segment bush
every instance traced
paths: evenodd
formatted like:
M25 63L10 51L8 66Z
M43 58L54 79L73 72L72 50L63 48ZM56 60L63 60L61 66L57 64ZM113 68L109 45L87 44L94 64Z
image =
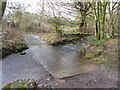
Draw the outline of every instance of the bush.
M0 48L2 53L2 57L0 58L3 58L13 53L16 53L21 52L26 49L28 49L28 48L24 41L23 37L20 32L19 30L4 30L4 32L2 38L2 44Z

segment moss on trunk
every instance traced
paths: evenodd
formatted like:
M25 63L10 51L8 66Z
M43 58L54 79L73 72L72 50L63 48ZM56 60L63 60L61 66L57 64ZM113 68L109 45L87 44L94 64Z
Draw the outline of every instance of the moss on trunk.
M0 1L0 22L1 20L1 19L4 13L6 6L6 4L7 0L4 0L4 2Z

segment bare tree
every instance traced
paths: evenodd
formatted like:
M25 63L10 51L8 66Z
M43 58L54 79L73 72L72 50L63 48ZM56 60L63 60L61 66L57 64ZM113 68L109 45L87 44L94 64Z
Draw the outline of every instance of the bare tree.
M91 7L91 3L87 2L82 2L78 0L72 0L74 1L70 0L69 1L65 1L58 3L57 2L57 6L62 8L63 9L65 10L63 11L58 10L60 13L59 14L66 19L69 23L74 24L79 26L79 31L83 33L84 31L83 30L87 28L87 20L86 22L87 17L89 17L91 13L91 9L90 11Z
M91 3L87 2L74 1L73 6L76 10L76 12L80 13L79 14L79 18L81 19L79 25L79 29L82 33L83 32L83 28L86 29L87 28L87 24L86 19L89 14L91 13L89 12L91 7Z
M61 27L61 18L59 13L56 8L58 8L54 6L56 5L52 3L54 2L48 1L48 6L49 10L47 12L47 14L46 14L49 19L49 21L52 25L52 27L53 25L58 36L62 36L62 35L63 29L62 31L63 27Z
M95 27L95 36L96 36L98 40L103 39L104 39L104 33L105 19L106 14L108 3L109 2L104 2L100 1L100 2L95 1L92 3L92 7L94 11Z
M42 25L44 22L45 10L45 0L43 0L39 2L39 9L37 10L39 17L38 16L39 23L39 27L43 27L43 25Z
M109 32L108 32L110 37L112 37L113 39L115 32L115 28L118 18L117 19L118 6L118 2L112 2L114 1L108 3L108 8L109 18L107 19L109 28Z

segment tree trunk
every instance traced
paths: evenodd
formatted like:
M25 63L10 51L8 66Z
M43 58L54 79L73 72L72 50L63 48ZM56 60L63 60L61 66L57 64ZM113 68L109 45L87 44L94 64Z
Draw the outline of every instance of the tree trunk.
M100 30L101 28L100 33L100 39L104 39L104 31L105 21L105 17L106 13L107 3L105 1L103 6L102 4L101 7L101 19L100 20L101 26Z
M0 0L0 22L1 20L5 10L6 4L6 1L8 0L4 0L5 2L1 2Z
M117 3L116 2L114 6L113 1L112 4L112 8L111 6L110 2L111 3L110 1L109 3L109 9L108 7L109 14L109 18L108 22L109 28L109 32L108 32L110 37L113 38L114 37L115 29L115 21L114 23L115 20L113 14L114 14L113 9L114 8L113 5L114 7Z
M86 18L85 14L84 17L82 19L80 24L79 25L79 31L82 33L84 33L84 31L87 27Z
M100 2L95 2L94 5L94 9L95 17L94 15L95 19L95 35L98 40L104 39L104 30L105 20L106 10L107 6L107 2L102 2L104 3Z
M83 20L82 23L79 24L79 30L82 34L83 32L84 24Z

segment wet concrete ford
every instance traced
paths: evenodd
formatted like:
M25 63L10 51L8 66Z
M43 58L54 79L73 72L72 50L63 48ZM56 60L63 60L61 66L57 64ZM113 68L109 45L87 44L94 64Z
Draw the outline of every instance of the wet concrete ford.
M117 79L118 81L117 73L105 68L106 67L101 66L97 66L90 61L82 59L80 53L76 52L78 51L75 51L85 44L83 42L79 42L75 44L69 44L61 46L55 47L48 45L47 44L47 43L41 40L40 39L40 35L28 34L25 35L25 40L27 44L29 47L29 49L25 51L23 51L27 53L25 55L15 54L13 54L4 59L3 61L0 61L0 63L2 62L2 67L0 67L0 70L2 74L2 82L3 86L8 83L13 81L17 79L26 78L31 78L36 80L41 84L43 79L43 81L46 80L46 75L50 75L51 74L54 79L60 78L64 78L66 82L62 84L57 84L56 86L56 83L53 85L59 88L64 87L70 88L71 87L76 88L74 87L81 88L91 88L89 87L95 88L100 87L98 88L111 87L117 87ZM69 78L65 78L65 77L73 76L77 75L79 76ZM91 81L95 82L93 83L89 82ZM76 84L75 82L77 81L78 83Z
M25 36L27 38L25 38L27 43L30 48L31 46L31 49L34 55L33 55L36 59L37 61L41 63L48 72L55 78L62 78L70 76L77 75L79 74L88 72L94 69L95 67L95 65L89 63L91 62L84 60L80 58L80 54L77 51L80 47L81 46L85 44L81 42L81 43L79 42L75 44L71 44L55 47L48 45L44 42L40 40L40 36L38 35L32 35L30 34Z

